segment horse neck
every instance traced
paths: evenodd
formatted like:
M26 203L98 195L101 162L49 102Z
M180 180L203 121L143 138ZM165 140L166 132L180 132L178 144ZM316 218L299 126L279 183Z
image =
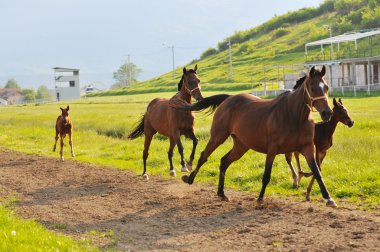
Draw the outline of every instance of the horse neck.
M301 123L309 119L310 114L310 110L308 106L307 107L307 102L305 97L304 90L306 83L302 83L304 84L293 92L289 94L288 103L287 102L288 110L290 113L291 119L297 122Z
M334 112L333 115L330 120L331 121L326 122L326 131L328 134L329 139L334 133L338 123L339 123L339 121Z
M179 94L180 99L186 101L187 103L191 103L191 96L186 89L185 84L186 83L183 83L180 91Z

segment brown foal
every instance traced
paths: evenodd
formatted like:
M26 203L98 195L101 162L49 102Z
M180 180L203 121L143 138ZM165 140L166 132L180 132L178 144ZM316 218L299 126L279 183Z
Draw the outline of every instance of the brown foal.
M53 148L53 152L55 152L58 139L58 134L60 137L60 158L62 162L64 160L63 153L64 139L67 133L69 136L69 142L71 149L71 153L72 157L74 157L73 142L72 138L73 136L73 123L69 115L69 106L66 107L68 108L60 108L62 113L58 117L56 121L56 126L55 143Z
M322 162L326 155L328 149L332 148L333 142L333 135L335 131L337 124L340 122L347 126L351 128L354 124L354 121L350 117L346 108L343 104L341 100L336 101L334 97L333 102L333 114L331 120L327 122L322 122L315 124L314 142L316 150L316 161L321 171ZM308 177L314 175L311 173L303 172L300 164L298 152L294 152L297 164L298 170L298 178L292 163L292 153L285 154L287 162L289 166L293 176L293 187L297 188L299 183L302 176ZM306 200L310 201L310 193L314 182L314 178L313 176L307 189Z

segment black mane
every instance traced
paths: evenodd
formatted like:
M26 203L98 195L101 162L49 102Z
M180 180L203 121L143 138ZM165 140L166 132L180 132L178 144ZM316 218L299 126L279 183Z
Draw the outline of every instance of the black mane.
M301 78L296 81L296 84L293 88L293 90L295 90L301 86L307 77L308 76L305 76Z

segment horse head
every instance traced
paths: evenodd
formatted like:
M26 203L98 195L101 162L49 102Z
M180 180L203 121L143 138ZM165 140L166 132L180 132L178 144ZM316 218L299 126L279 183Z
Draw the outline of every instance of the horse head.
M333 111L333 117L334 117L340 122L349 127L352 127L354 124L354 122L350 117L346 108L343 104L340 98L337 102L335 98L333 98L333 102L334 106Z
M183 75L179 84L178 85L178 91L180 91L183 87L187 93L191 96L198 101L202 100L203 98L201 91L200 85L200 80L197 75L197 65L195 65L194 69L187 70L184 66L183 71Z
M323 121L328 121L332 115L332 111L328 103L328 86L323 78L326 72L325 66L324 65L321 71L318 70L313 66L310 71L308 76L305 81L304 90L306 94L306 99L307 99L306 103L310 110L313 110L313 106L319 112L321 117Z
M60 106L60 108L62 112L61 117L62 115L63 123L64 125L68 125L70 123L69 112L69 105L65 108L61 108Z

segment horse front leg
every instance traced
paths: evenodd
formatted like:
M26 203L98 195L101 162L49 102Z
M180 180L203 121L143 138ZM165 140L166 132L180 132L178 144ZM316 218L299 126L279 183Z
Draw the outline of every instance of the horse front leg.
M298 188L298 178L297 173L296 173L292 163L292 153L286 153L285 155L286 161L288 164L292 174L293 180L293 187L294 189Z
M186 165L187 168L190 172L192 169L192 163L194 159L196 149L198 142L198 140L195 135L193 131L192 130L189 136L189 137L193 142L192 152L191 153L190 158Z
M170 138L170 145L168 153L168 157L170 166L170 176L175 177L176 175L176 173L174 169L173 160L172 162L173 155L173 151L176 144L176 140L174 138Z
M317 153L319 152L317 152L316 158L318 167L321 173L321 164L326 154L326 152ZM314 175L311 179L311 180L307 189L306 197L306 201L311 201L311 196L310 196L313 185L315 178L314 180Z
M55 133L56 131L55 136L55 143L53 147L53 152L57 151L56 150L56 147L57 143L59 136L58 138L59 132L57 126L57 124L55 129L56 129Z
M265 192L267 184L269 183L271 177L271 173L274 160L276 155L274 154L267 154L266 159L265 169L263 178L262 183L262 188L259 195L258 201L259 203L263 202Z
M326 206L333 207L337 207L337 205L333 199L331 198L322 178L321 173L314 156L315 148L314 150L314 145L310 145L312 146L307 146L303 151L302 153L305 157L308 164L310 168L313 173L313 178L318 182L323 198L327 200Z
M60 160L63 161L64 161L63 152L64 141L65 135L62 135L61 133L60 138Z
M69 142L71 150L71 156L74 157L75 157L73 146L73 138L72 137L73 135L71 131L69 134Z

